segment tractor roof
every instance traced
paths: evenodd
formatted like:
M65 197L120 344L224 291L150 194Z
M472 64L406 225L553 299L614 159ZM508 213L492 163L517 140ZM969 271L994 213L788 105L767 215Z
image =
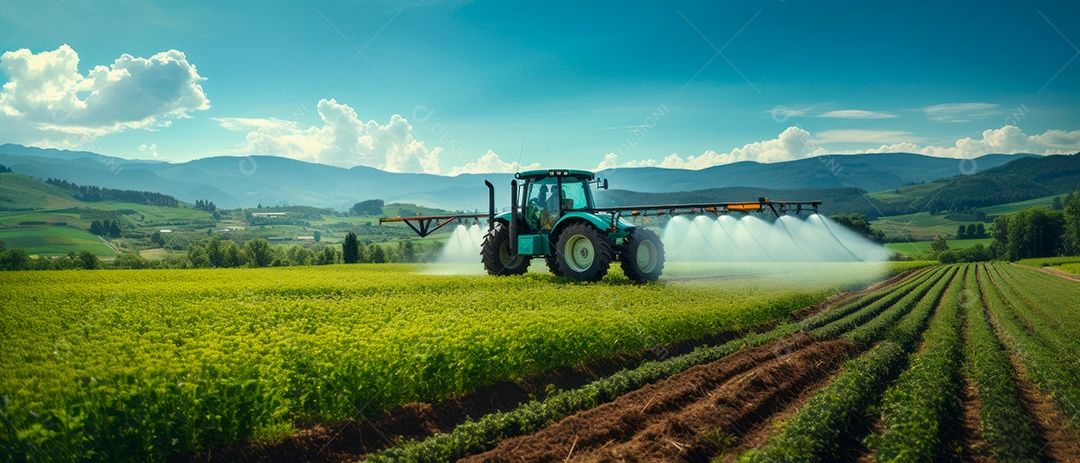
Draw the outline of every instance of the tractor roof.
M567 176L577 177L586 180L592 180L596 176L590 171L567 169L547 169L545 170L535 170L523 172L515 174L515 178L521 179L536 180L547 177L569 177Z

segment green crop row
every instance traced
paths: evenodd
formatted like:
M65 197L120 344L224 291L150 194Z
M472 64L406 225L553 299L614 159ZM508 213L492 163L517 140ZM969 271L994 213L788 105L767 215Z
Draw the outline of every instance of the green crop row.
M893 304L919 285L930 278L933 272L926 269L919 269L914 272L903 281L898 284L867 294L853 301L830 308L803 321L799 328L809 331L834 322L864 309L871 313L875 313Z
M738 458L742 462L812 462L838 457L840 437L848 428L853 419L879 400L886 384L905 364L906 354L918 340L928 317L938 303L946 287L956 273L956 266L936 270L932 277L907 296L897 302L897 306L915 306L914 310L895 316L892 308L887 309L870 322L876 326L879 319L888 319L889 322L871 330L861 331L854 337L863 345L869 345L883 335L887 339L859 357L845 363L843 370L831 383L813 394L807 404L785 423L781 432L771 438L766 447L749 451Z
M861 356L845 363L843 372L827 386L815 392L809 401L785 424L781 433L772 437L765 447L748 451L739 457L739 462L781 462L788 463L827 461L830 456L838 458L840 436L846 432L847 424L877 400L887 379L895 374L903 362L905 350L901 345L885 341Z
M957 271L957 267L945 267L943 272L927 290L912 293L913 298L906 298L881 313L873 319L842 335L841 338L860 346L868 346L882 337L907 345L914 343L930 315L937 306L943 293Z
M821 338L832 338L848 332L875 318L884 311L897 305L909 307L921 298L937 281L945 272L946 268L940 268L927 273L926 278L920 278L915 286L906 286L903 290L899 290L880 300L842 318L810 331L815 336Z
M965 331L967 340L965 346L965 370L975 385L982 407L980 412L981 436L988 444L990 452L998 461L1023 462L1037 461L1035 455L1038 450L1031 420L1021 405L1020 398L1007 353L994 333L986 314L982 299L978 298L980 285L978 279L986 269L980 265L977 272L969 272L965 279L967 288L974 294L965 306ZM982 291L983 298L988 302L996 296Z
M964 273L974 269L965 268L958 271L923 337L924 349L910 360L910 367L890 386L883 399L882 411L883 431L874 441L879 462L931 462L936 460L947 422L957 411L960 382L962 338L961 333L960 302L964 287Z
M980 275L984 280L980 282L985 292L989 293L988 302L991 317L1000 328L1000 333L1016 354L1027 366L1032 380L1041 387L1052 393L1063 410L1070 416L1080 415L1080 376L1074 349L1062 341L1064 334L1058 331L1061 327L1033 314L1020 298L1013 293L1005 292L995 285L997 281L1007 279L991 267L983 266ZM1061 311L1074 310L1076 299L1069 299L1067 294L1054 307Z

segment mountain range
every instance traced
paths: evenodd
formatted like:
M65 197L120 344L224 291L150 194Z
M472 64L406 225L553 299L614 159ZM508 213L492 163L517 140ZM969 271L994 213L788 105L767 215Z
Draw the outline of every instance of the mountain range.
M171 195L183 201L210 200L222 208L251 207L258 205L306 205L344 210L358 201L377 198L390 202L406 202L453 210L472 210L486 207L485 179L496 185L497 195L505 195L513 174L465 174L453 177L427 174L394 173L363 166L344 168L274 156L212 157L177 163L148 160L129 160L90 152L46 149L6 144L0 146L0 163L20 173L40 178L57 178L80 184L119 189L153 191ZM778 163L741 162L698 170L685 170L648 167L607 169L599 173L612 187L642 193L665 193L724 188L725 193L745 193L749 191L731 187L750 187L760 190L786 190L845 189L849 191L875 192L993 168L1030 155L989 154L969 161L904 153L831 155ZM724 197L720 200L745 200L749 198Z

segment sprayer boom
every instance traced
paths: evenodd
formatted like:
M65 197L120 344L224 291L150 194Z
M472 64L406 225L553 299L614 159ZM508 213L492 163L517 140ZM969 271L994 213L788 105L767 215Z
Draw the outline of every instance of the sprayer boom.
M752 213L771 213L778 217L786 214L817 213L821 201L772 201L764 196L755 201L608 207L596 207L592 189L608 189L608 180L597 180L593 172L567 169L520 171L510 185L510 210L496 214L494 186L488 181L488 213L380 218L379 223L403 222L421 237L425 237L454 222L479 223L480 218L487 218L487 230L481 245L481 260L490 275L517 275L525 273L532 259L542 257L553 275L594 282L603 278L612 262L618 261L627 277L638 282L657 281L664 267L664 245L654 231L622 219L626 216L634 217L692 215L725 215L733 212Z
M726 214L732 212L741 212L770 211L777 216L792 213L796 214L804 212L817 213L818 207L823 201L773 201L763 197L755 202L694 203L686 204L604 207L592 208L582 212L603 213L618 213L633 216L662 215L687 215Z
M480 218L487 218L489 214L485 213L475 213L473 214L460 214L436 216L412 216L384 217L379 219L379 224L390 222L403 222L421 237L425 237L452 223L478 223Z

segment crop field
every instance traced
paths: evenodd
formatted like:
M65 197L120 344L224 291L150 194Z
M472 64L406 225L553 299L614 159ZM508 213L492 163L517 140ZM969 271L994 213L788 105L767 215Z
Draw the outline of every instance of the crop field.
M413 439L368 456L366 461L723 461L758 462L873 461L1078 461L1080 450L1075 424L1068 419L1080 413L1080 343L1073 334L1080 314L1080 284L1028 268L1006 264L969 264L922 269L886 287L838 299L805 319L778 324L774 329L644 364L519 407L475 419L429 437Z
M597 284L568 283L542 272L514 278L430 275L419 265L373 265L263 269L25 272L0 274L0 395L3 399L2 457L9 461L155 461L169 459L280 461L626 461L1077 461L1080 449L1070 417L1080 415L1080 357L1074 328L1080 320L1080 283L1009 263L933 266L917 262L892 264L766 265L674 264L660 284L634 285L616 272Z
M540 272L514 278L422 274L424 266L362 265L257 269L7 272L0 274L0 395L3 399L0 459L11 461L155 461L248 441L270 442L320 423L334 423L396 409L413 402L437 402L493 384L598 359L634 353L650 347L740 330L778 319L841 291L861 288L901 270L926 263L895 263L891 269L879 264L671 266L667 283L637 286L616 272L599 284L570 283Z
M932 241L912 241L910 242L899 242L887 243L883 246L891 251L899 252L904 254L911 255L919 251L931 251ZM987 238L985 239L974 239L948 240L949 249L966 249L981 244L988 247L992 243L992 239Z
M84 230L70 227L46 227L44 228L24 228L0 230L0 239L10 248L24 248L30 255L65 255L71 252L78 252L84 250L89 250L100 256L107 257L113 257L117 254L98 237Z

